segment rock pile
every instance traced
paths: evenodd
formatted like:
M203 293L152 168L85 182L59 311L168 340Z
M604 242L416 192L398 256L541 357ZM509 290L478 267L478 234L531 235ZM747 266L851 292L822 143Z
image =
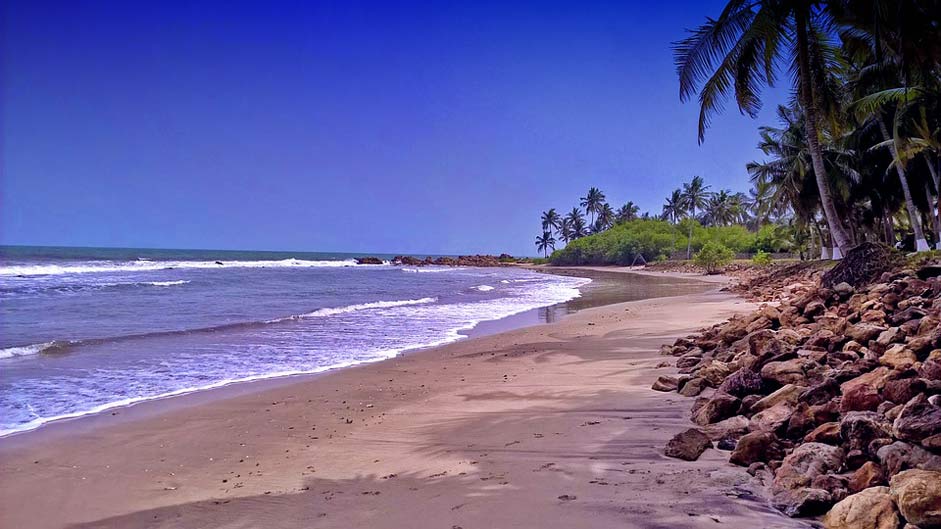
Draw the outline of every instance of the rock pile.
M941 277L909 270L882 272L873 282L871 269L855 286L843 281L824 288L819 281L822 271L813 265L797 265L786 273L779 269L740 287L752 298L776 300L752 313L734 318L663 347L661 353L677 357L678 376L662 376L652 388L695 398L691 418L718 448L731 449L730 460L769 484L773 505L792 516L826 514L827 528L899 528L905 523L923 529L941 526L941 282ZM868 260L854 258L850 252L847 268ZM702 445L677 442L677 446L692 444L694 454Z
M513 259L506 254L502 254L499 258L492 255L470 255L454 257L449 257L445 256L433 258L432 257L418 258L411 256L397 256L390 262L394 265L419 266L427 266L431 265L442 266L461 266L484 267L496 267L505 265L500 259L506 260Z

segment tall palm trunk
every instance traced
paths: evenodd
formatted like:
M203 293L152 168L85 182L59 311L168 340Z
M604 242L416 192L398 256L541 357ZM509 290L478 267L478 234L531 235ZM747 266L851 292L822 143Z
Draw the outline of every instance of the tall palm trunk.
M889 245L894 247L895 243L895 234L892 219L888 212L884 210L883 213L882 220L884 233L885 243Z
M898 156L897 149L881 116L877 116L877 120L884 139L885 141L889 142L890 151L893 157L905 200L907 212L915 235L915 241L916 251L925 251L929 250L921 224L919 213L914 203L906 173Z
M930 192L928 192L929 202L929 213L931 213L932 204L936 202L936 212L931 216L935 231L936 236L935 241L935 249L941 249L941 175L932 162L930 157L926 155L925 160L935 186L935 190L938 194L935 201ZM929 188L926 183L926 190Z
M818 116L817 99L814 94L811 79L809 48L807 29L808 24L806 7L800 7L795 10L796 33L797 37L799 78L800 83L799 96L805 119L805 125L810 153L821 203L830 233L835 243L833 258L839 259L849 249L851 241L839 217L832 197L819 141L817 125Z
M688 238L687 259L688 261L691 257L691 248L692 230L693 232L692 225L691 221L689 228ZM695 207L691 207L691 218L695 218Z

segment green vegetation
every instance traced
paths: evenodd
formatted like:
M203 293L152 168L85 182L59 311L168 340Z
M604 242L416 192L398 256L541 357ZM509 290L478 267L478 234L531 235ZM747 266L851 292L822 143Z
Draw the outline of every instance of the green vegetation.
M617 224L613 227L604 231L572 241L563 249L555 251L550 258L551 263L557 265L604 265L608 264L629 265L657 260L674 250L677 239L676 229L667 222L658 220L635 220Z
M685 250L686 258L712 241L739 253L758 250L768 253L791 252L803 259L838 257L860 241L879 241L908 250L924 251L941 240L941 19L936 0L900 0L893 2L792 2L731 0L715 18L710 18L674 46L681 101L696 99L700 102L699 138L702 143L711 120L731 98L742 113L757 117L763 88L776 83L788 83L793 98L777 111L777 124L758 127L758 146L765 156L744 166L752 186L748 193L713 188L697 175L668 194L659 217L673 225L673 247L654 249L661 256ZM611 262L642 253L629 238L614 235L585 242L577 242L639 219L652 219L631 201L616 210L607 203L606 194L593 186L574 209L555 225L543 224L543 232L556 230L562 243L579 245L561 256Z
M772 260L771 255L761 250L760 250L752 257L752 264L756 266L762 267L766 267L772 265Z
M694 262L705 269L707 274L712 274L719 273L723 267L729 264L734 257L734 252L727 247L717 242L710 241L704 245L702 249L695 255Z

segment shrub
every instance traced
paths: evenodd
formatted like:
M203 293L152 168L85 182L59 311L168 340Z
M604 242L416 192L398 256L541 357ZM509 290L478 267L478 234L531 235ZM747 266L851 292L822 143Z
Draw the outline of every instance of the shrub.
M768 266L772 264L772 260L771 255L761 250L760 250L752 257L752 263L757 266L762 267Z
M734 256L734 252L726 246L716 242L708 242L702 248L694 257L694 262L699 265L705 268L707 274L714 274L719 273L720 269L731 262Z
M678 236L673 226L662 220L643 220L639 219L619 224L605 231L571 241L565 248L555 251L550 257L550 263L557 265L604 265L608 264L629 265L654 261L672 252L676 246Z

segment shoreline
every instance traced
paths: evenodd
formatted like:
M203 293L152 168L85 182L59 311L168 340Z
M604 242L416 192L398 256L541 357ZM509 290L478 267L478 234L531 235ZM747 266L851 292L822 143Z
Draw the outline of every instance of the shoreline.
M447 480L435 469L444 463L446 476L462 476L454 486L457 491L484 481L485 475L467 481L462 477L480 473L487 457L477 454L478 461L453 461L446 454L459 450L462 439L475 436L476 430L450 437L448 416L462 413L461 401L478 410L460 419L507 421L525 409L552 408L598 400L594 408L611 407L611 398L630 405L639 413L660 412L662 395L649 390L650 381L673 368L654 368L659 344L748 307L733 295L713 292L635 301L581 310L555 323L526 327L412 352L388 360L317 374L267 380L148 402L73 421L63 421L0 441L4 478L0 484L0 525L49 527L88 522L74 527L192 526L194 516L234 502L250 504L223 508L262 525L292 523L268 520L274 505L295 500L322 487L303 483L332 475L330 491L308 499L325 510L321 495L363 486L356 476L372 476L370 484L397 489L403 481L387 477L408 475L418 482ZM495 446L491 437L523 436L512 422L486 434L479 444L491 452L513 454L509 447L549 436L543 432ZM761 519L775 527L796 527L793 521L779 519L756 506L729 499L730 505L717 505L724 512L731 507L735 517ZM604 396L594 394L592 385L607 377L637 381L626 389L641 405L608 387ZM657 420L654 432L687 426L686 399L670 399L672 412L666 429ZM569 366L581 346L597 344L600 358L582 358L583 368ZM390 430L398 456L389 458L389 449L371 429ZM501 395L495 388L525 379L529 381L513 395ZM636 349L641 342L647 356L626 364L624 349ZM335 516L326 525L350 525L351 505ZM547 397L562 383L573 396L571 400ZM703 460L702 465L728 467L717 453ZM264 474L243 466L246 460L266 465ZM656 462L681 472L691 471L670 460ZM569 504L561 492L550 498L553 506ZM444 445L423 440L427 435L450 438ZM745 474L740 469L716 468L710 472ZM645 453L663 446L652 441L644 445ZM581 437L566 427L561 439ZM381 504L394 494L369 498ZM370 517L359 524L379 523ZM46 503L60 499L57 509Z

